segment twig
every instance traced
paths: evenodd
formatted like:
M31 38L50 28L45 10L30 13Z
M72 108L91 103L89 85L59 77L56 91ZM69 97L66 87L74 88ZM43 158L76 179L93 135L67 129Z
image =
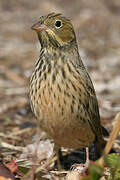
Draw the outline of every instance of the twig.
M115 123L113 129L111 133L108 141L104 150L104 153L107 154L109 153L111 149L113 144L114 144L114 142L118 135L120 131L120 112L116 115L115 119ZM99 165L103 165L104 163L104 156L102 156L96 163Z
M14 136L23 134L28 132L31 131L32 128L27 128L14 132L11 133L10 136Z
M69 171L53 171L53 170L49 172L57 176L62 175L62 176L66 175Z
M0 141L0 147L5 148L12 150L18 151L22 152L24 148L19 146L14 146L10 144L6 143L2 141Z
M11 87L13 88L9 88L3 89L3 90L2 94L6 95L10 95L8 96L13 95L23 95L28 93L28 88L22 87L13 87L15 88Z
M108 154L109 153L111 148L112 148L112 146L120 131L120 111L116 116L115 120L115 124L112 131L110 135L110 137L106 145L105 150L105 154Z
M12 134L6 135L4 133L0 133L0 137L9 138L9 139L20 140L20 138L16 136L10 135Z
M58 157L54 156L54 152L53 155L47 160L46 161L46 162L36 169L35 173L37 174L38 173L42 170L46 168L53 162L58 159L56 158Z

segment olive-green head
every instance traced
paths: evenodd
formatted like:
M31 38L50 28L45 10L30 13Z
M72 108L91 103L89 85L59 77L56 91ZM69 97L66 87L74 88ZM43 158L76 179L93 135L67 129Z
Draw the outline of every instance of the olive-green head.
M46 46L52 44L54 46L63 46L75 40L76 42L76 39L73 27L69 19L68 19L60 14L52 13L49 14L45 16L41 16L38 22L32 26L32 29L36 31L38 35L41 45L42 46Z

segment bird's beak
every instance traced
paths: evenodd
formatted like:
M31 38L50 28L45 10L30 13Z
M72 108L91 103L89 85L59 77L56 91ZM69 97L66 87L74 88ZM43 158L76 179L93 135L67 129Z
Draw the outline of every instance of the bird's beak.
M47 26L44 26L46 25L39 23L41 22L39 22L35 24L30 28L38 32L47 30Z

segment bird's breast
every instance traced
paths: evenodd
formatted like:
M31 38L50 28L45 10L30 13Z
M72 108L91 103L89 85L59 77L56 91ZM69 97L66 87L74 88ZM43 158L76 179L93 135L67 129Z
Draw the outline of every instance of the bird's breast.
M84 93L84 84L82 81L80 82L77 74L71 64L68 65L67 63L63 65L59 63L57 66L53 63L49 64L43 64L42 70L36 70L33 75L30 87L30 93L32 108L36 116L40 122L41 128L49 134L55 141L59 145L66 147L75 148L84 147L94 140L94 135L89 125L88 121L84 120L86 119L81 117L85 116L83 110L81 107L82 97L82 93ZM71 143L69 141L71 137ZM85 131L87 127L87 132Z

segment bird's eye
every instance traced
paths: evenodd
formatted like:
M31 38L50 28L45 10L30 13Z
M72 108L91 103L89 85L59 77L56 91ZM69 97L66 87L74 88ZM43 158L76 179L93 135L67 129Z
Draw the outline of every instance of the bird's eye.
M55 25L56 28L58 28L62 27L62 22L60 20L56 20Z

